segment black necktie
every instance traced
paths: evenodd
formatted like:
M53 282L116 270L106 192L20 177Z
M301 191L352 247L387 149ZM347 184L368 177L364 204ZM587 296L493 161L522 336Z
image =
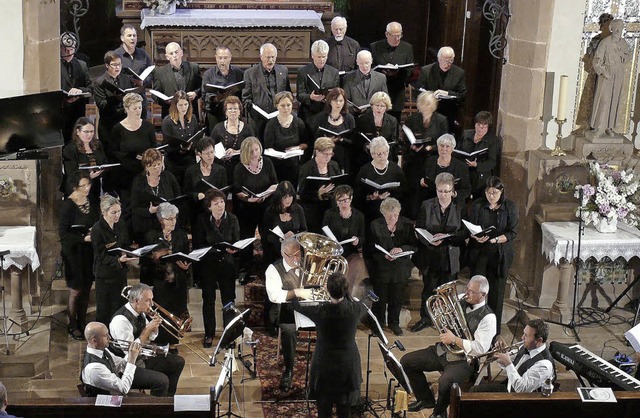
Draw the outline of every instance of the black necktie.
M116 373L116 367L114 362L112 358L107 352L105 349L103 352L103 360L105 360L107 364L107 366L112 373Z

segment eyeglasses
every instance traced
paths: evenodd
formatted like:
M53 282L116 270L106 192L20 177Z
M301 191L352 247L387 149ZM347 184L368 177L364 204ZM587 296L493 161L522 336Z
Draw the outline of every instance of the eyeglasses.
M496 196L501 194L502 192L501 190L497 189L493 190L485 190L485 194L492 196Z
M483 295L484 293L482 292L473 290L469 288L467 288L466 291L467 293L474 294L479 294Z
M451 65L455 62L454 61L453 59L448 59L450 60L445 60L439 61L443 64L447 65Z
M299 250L292 255L289 254L283 251L283 253L286 257L291 258L295 258L299 256L300 256L300 252Z
M122 67L122 63L110 63L109 66L113 68L118 68Z
M387 151L383 151L381 152L373 152L372 155L378 157L386 156L390 153Z
M401 39L403 35L401 34L395 34L387 33L388 36L392 38Z
M350 197L345 197L347 198L342 198L337 200L338 203L347 203L351 201L353 199Z
M437 193L446 194L448 194L453 192L453 190L442 190L436 189Z

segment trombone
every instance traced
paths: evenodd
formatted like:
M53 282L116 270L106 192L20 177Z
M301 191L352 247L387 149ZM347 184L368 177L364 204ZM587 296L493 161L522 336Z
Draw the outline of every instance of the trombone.
M158 316L161 318L162 322L160 326L170 335L174 338L180 341L184 336L192 321L191 317L185 320L180 319L154 301L151 309L152 317ZM210 356L201 350L193 347L189 343L181 341L187 348L208 364L210 361ZM132 287L129 285L124 287L121 293L121 296L128 300L128 294Z
M155 357L158 355L163 355L166 357L169 351L169 346L168 342L165 346L161 346L154 344L140 344L141 347L140 354L145 357ZM126 352L128 351L132 343L133 342L125 340L117 339L110 339L109 342L111 342L117 347Z
M492 354L501 353L506 353L510 355L515 355L525 342L521 341L516 343L509 346L504 347L496 348L485 353L477 356L469 356L468 359L470 362L476 360L486 357L488 357L486 362L492 362L497 359Z

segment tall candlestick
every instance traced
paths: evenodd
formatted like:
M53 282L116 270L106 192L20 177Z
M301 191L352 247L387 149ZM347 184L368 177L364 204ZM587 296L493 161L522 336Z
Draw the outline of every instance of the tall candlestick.
M568 76L563 74L560 78L560 82L558 102L557 109L557 114L556 118L559 120L566 120L566 109L568 89Z

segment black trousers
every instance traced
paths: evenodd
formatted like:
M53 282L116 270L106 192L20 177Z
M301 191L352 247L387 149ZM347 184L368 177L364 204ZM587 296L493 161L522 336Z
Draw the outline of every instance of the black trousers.
M167 376L161 372L152 370L142 367L136 367L131 389L139 389L150 390L150 394L153 396L162 397L166 397L168 392L169 380Z
M112 279L96 278L96 321L101 322L108 327L111 320L116 311L123 305L123 301L121 295L122 290L126 284L126 277Z
M216 328L215 306L216 298L216 288L220 289L221 300L223 306L230 302L235 300L235 267L227 262L221 261L220 262L210 263L211 271L203 272L201 279L202 298L203 300L202 311L205 330L205 338L214 336ZM225 326L228 321L224 321Z
M177 388L178 381L185 364L185 360L180 356L173 354L168 354L166 357L164 356L151 357L144 360L145 368L150 371L158 372L163 375L168 379L168 384L166 394L165 396L174 396ZM136 371L137 374L138 367Z
M296 327L295 323L280 323L279 326L281 330L281 347L285 368L285 372L288 371L293 370L297 337L296 334L297 334Z
M397 283L380 283L374 280L374 291L379 297L379 301L373 304L372 311L382 326L386 323L390 325L398 325L402 302L403 295L403 291L405 287L404 281ZM385 321L385 313L387 313L387 321Z
M436 346L431 346L425 349L419 350L409 353L402 357L401 364L410 382L417 400L434 401L434 396L430 388L424 373L428 371L440 371L441 375L438 381L438 397L433 413L436 414L444 413L449 403L451 387L455 382L459 384L469 379L474 370L473 366L469 364L464 360L450 362L446 360L446 355L439 356L436 351Z
M326 398L320 394L317 395L317 400L318 418L332 418L332 407L334 403L330 398ZM349 418L351 415L351 409L349 403L339 404L336 403L336 410L338 418Z
M488 279L489 285L489 291L487 299L487 304L496 315L497 325L497 334L500 334L501 328L501 322L504 299L507 278L500 275L500 258L496 247L493 251L479 251L471 269L472 275L483 275Z

